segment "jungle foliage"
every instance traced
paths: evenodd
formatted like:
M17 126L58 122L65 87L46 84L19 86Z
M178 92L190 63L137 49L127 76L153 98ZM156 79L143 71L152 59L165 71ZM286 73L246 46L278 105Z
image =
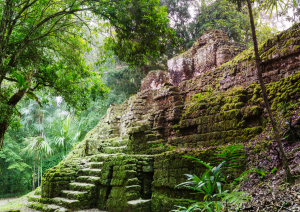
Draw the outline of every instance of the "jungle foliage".
M0 150L2 146L4 135L10 125L18 125L16 118L18 114L16 106L25 95L37 100L37 92L44 92L54 96L60 95L70 107L80 110L87 109L91 99L95 99L96 94L103 97L107 90L101 80L101 76L99 72L92 71L92 67L86 62L85 55L91 50L90 45L97 33L103 32L100 24L93 24L94 21L107 23L113 29L111 34L105 38L103 49L112 52L122 60L134 65L139 65L145 63L145 56L150 54L154 57L158 57L165 51L166 45L172 37L175 42L174 31L168 27L167 13L164 7L159 7L159 0L121 0L116 3L115 1L71 0L0 0L0 112L1 116L0 125Z
M90 102L90 106L85 110L79 113L75 113L75 110L70 110L67 106L66 102L61 98L38 95L39 99L48 98L48 101L42 107L35 101L26 96L20 103L18 109L22 116L20 119L20 125L17 129L9 128L5 136L5 144L0 154L0 197L14 196L28 192L40 185L42 173L56 165L71 151L73 146L83 139L87 132L94 128L101 118L106 112L111 103L120 104L138 91L140 87L140 81L144 76L140 69L132 69L117 60L117 62L107 61L106 66L103 70L102 79L104 83L108 85L110 92L105 95L105 100L100 97Z
M238 6L226 0L210 1L202 1L200 5L194 0L122 0L118 1L102 0L98 1L86 0L0 0L0 130L0 150L4 141L4 145L0 155L0 196L9 196L27 192L41 183L41 176L44 171L60 162L77 143L95 126L111 104L120 104L138 91L144 74L140 67L146 64L153 68L166 63L167 59L190 48L197 37L213 28L224 30L231 39L250 45L251 32L247 13L244 7L237 11ZM275 29L257 21L259 17L257 8L254 17L257 25L258 38L262 40L275 33ZM95 47L100 48L99 55L88 58ZM99 39L100 34L106 38Z
M243 203L249 201L250 197L248 193L244 192L240 192L231 190L226 190L226 187L230 186L230 182L227 181L228 170L231 170L235 168L237 164L241 162L238 156L241 156L243 151L239 145L234 145L223 148L220 152L226 157L221 157L222 162L216 166L212 166L208 163L206 163L196 158L189 156L184 156L184 157L192 159L206 167L206 171L200 176L188 174L185 174L189 180L176 186L177 187L183 187L195 191L204 195L203 201L192 205L188 207L177 206L178 209L172 211L178 212L201 211L216 212L223 211L227 209L227 204L235 205L234 206L235 209L239 209ZM227 157L227 155L234 155L234 157Z

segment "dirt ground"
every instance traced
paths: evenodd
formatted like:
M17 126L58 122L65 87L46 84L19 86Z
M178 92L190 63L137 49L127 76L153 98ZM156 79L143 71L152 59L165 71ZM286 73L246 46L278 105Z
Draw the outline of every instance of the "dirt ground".
M0 205L6 204L7 203L20 197L11 197L9 198L4 198L0 199Z
M4 212L13 209L20 209L21 212L39 212L36 210L30 209L26 207L28 200L27 195L20 197L16 197L6 198L0 199L0 212ZM33 192L32 192L29 194L33 195Z
M26 206L28 202L28 200L27 195L26 195L22 197L18 197L6 198L0 199L0 212L4 212L11 209L20 209L21 212L39 212L41 211L31 209L27 207ZM77 212L107 212L105 211L101 211L97 209L90 209L88 210L80 210ZM33 194L33 193L34 192L30 193Z

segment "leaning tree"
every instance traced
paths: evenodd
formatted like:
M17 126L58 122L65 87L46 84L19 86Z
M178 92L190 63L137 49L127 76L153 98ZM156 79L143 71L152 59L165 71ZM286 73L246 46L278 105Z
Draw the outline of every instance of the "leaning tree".
M286 176L286 180L289 184L293 182L293 178L291 174L286 155L285 154L280 138L280 134L275 120L269 103L266 88L263 79L262 74L262 70L261 61L258 50L258 45L254 21L252 9L251 0L231 0L238 3L239 7L241 7L242 3L246 3L248 7L249 16L252 34L252 38L253 42L255 57L256 71L257 69L258 80L260 84L262 93L262 97L269 117L272 125L275 137L275 139L279 148L280 153L282 162L284 167ZM275 7L277 11L277 6L278 2L279 4L283 2L282 0L265 0L263 4L265 5L265 9L267 9L272 11Z

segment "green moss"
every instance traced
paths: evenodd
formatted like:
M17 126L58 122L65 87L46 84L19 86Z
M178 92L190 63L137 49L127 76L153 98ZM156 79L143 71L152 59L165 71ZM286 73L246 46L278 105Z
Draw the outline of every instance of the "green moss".
M28 207L36 210L40 210L43 211L43 210L46 205L45 204L34 202L36 203L30 203L28 206Z
M243 114L243 118L254 117L256 117L261 116L263 109L259 106L250 106L252 107L247 107L243 108L242 113Z
M241 113L240 109L234 109L232 110L226 111L221 114L221 116L224 118L222 119L228 120L239 117L241 114Z
M257 135L261 133L262 131L262 127L261 126L257 127L247 128L243 129L243 135L247 136L250 135Z

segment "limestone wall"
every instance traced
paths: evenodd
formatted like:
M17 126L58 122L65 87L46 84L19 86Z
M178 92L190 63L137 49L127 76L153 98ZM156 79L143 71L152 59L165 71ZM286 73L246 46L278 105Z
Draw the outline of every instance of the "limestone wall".
M42 186L42 197L39 201L56 204L60 204L70 208L74 207L87 208L96 207L116 212L127 211L156 212L166 212L174 209L174 205L189 205L193 202L202 200L202 195L191 195L191 191L174 187L186 180L184 174L200 174L205 168L181 156L188 155L193 156L205 161L211 161L217 148L223 145L244 142L254 138L263 131L267 123L267 119L262 116L264 109L259 86L256 82L252 50L246 50L233 59L224 64L245 47L229 41L227 36L222 32L217 30L201 37L192 49L170 61L169 73L158 71L151 72L143 81L141 91L120 105L111 105L106 114L99 123L73 151L67 158L58 165L45 173ZM300 28L294 28L268 41L259 48L265 69L264 78L266 82L272 109L276 109L282 101L299 101L300 94L298 37L300 32ZM87 194L80 197L74 195L84 191L94 198L87 204Z
M177 87L182 81L186 81L209 71L223 64L231 59L246 48L246 46L236 42L230 41L226 33L220 30L213 30L208 33L197 39L196 43L192 47L190 50L173 58L168 61L168 73L170 78L170 82Z

